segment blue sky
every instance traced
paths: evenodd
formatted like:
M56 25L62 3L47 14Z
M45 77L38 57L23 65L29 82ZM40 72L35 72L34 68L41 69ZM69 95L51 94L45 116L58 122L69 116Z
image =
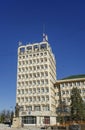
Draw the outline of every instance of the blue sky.
M24 44L38 42L42 41L43 27L44 24L45 26L45 32L48 36L50 45L51 45L54 55L55 53L57 68L57 78L60 79L67 76L71 75L80 74L85 74L85 1L83 0L0 0L0 87L0 110L5 109L9 109L13 108L14 110L16 95L16 88L17 60L17 55L18 41L20 41Z

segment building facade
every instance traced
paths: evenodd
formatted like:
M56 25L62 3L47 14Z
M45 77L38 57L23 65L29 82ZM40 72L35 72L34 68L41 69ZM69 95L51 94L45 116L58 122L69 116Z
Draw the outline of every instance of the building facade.
M25 45L20 45L18 48L18 55L17 74L17 87L16 102L19 106L20 108L19 115L21 122L25 125L34 125L32 124L40 125L51 124L55 124L56 122L56 110L55 93L54 84L56 81L56 63L54 55L52 52L52 50L48 42L47 36L44 35L43 40L42 42L38 43L29 44Z
M84 102L85 102L85 75L74 75L76 76L71 76L67 78L61 80L57 80L57 82L55 84L55 95L56 99L55 97L56 101L56 110L58 115L59 113L59 112L57 108L60 108L61 107L62 111L60 114L60 115L66 117L67 115L67 119L66 120L69 118L70 114L70 107L71 101L70 96L71 98L71 92L72 88L78 88L80 90L80 94ZM59 106L60 104L61 106Z

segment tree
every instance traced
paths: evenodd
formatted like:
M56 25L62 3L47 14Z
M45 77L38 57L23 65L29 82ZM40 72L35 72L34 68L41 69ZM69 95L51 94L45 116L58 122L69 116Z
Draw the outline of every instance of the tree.
M80 89L76 88L73 88L71 92L71 103L70 108L71 106L71 111L70 115L72 120L77 120L77 121L85 118L84 104L84 100L83 102L81 95L80 94Z
M16 103L15 110L15 116L18 117L19 117L19 112L20 108L18 104L19 103Z
M2 110L0 113L0 123L10 122L11 118L11 111L9 110Z

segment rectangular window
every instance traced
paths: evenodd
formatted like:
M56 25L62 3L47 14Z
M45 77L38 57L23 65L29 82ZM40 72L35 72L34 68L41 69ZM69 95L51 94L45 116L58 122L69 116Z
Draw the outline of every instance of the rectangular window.
M40 106L34 106L34 110L36 111L40 111Z

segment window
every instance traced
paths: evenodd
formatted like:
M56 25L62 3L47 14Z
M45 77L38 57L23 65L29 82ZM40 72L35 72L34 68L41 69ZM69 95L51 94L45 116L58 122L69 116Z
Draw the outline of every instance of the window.
M20 98L18 98L18 102L20 102Z
M59 85L62 87L64 87L64 83Z
M30 72L29 77L32 78L32 74Z
M37 53L37 56L39 56L39 53Z
M33 77L36 78L36 73L35 74L34 72Z
M24 48L20 48L20 52L23 53L25 52L25 48L23 47Z
M44 61L47 62L47 58L45 58Z
M40 81L38 79L37 84L38 85L40 85Z
M29 57L32 57L32 54L30 54Z
M44 124L50 124L50 117L46 117L45 115L44 120Z
M47 49L47 44L41 44L40 49Z
M21 56L18 57L21 59Z
M37 67L33 66L33 70L36 70L36 68Z
M77 86L80 86L80 82L77 82Z
M32 89L29 89L29 94L33 93L32 92Z
M24 109L24 107L22 106L20 106L20 111L23 111Z
M44 93L44 88L41 88L41 93Z
M24 94L24 90L22 88L22 94Z
M66 101L66 99L64 98L62 100L64 104Z
M29 85L32 85L32 81L29 81Z
M29 63L32 64L32 60L29 60Z
M38 45L34 45L34 50L39 50L39 46Z
M33 92L34 95L36 93L36 89L34 87Z
M26 58L28 58L28 55L26 55Z
M34 110L36 111L40 111L40 106L34 106Z
M22 116L22 123L25 124L36 124L36 117L34 116ZM30 112L29 113L30 115Z
M32 71L32 67L29 67L29 71Z
M25 78L28 78L28 74L24 75L27 77Z
M41 59L41 64L43 61L43 59Z
M28 46L27 49L27 51L32 50L32 46Z
M47 96L46 99L46 101L49 101L49 96Z
M49 66L45 65L45 69L49 68L47 67Z
M28 111L32 111L32 106L28 106Z
M42 71L41 73L41 77L44 77L44 73Z
M40 97L39 98L38 96L37 101L40 101Z
M44 52L44 55L47 55L47 52Z
M69 83L70 86L72 86L72 83Z
M41 97L41 100L42 102L45 101L45 97Z
M32 101L32 97L30 97L29 100L30 103Z
M23 59L25 59L25 56L23 56Z
M25 83L27 87L28 83L28 82L26 81Z
M45 84L44 83L44 80L41 80L41 85Z
M46 79L45 82L45 84L48 84L48 79Z
M18 71L21 72L21 68L19 68Z
M28 61L26 61L26 64L28 64Z
M38 65L37 67L38 71L40 68Z
M28 98L26 96L25 101L28 102Z
M18 79L21 79L21 75L18 75Z
M40 53L40 56L43 56L43 53Z
M39 59L37 59L37 63L39 63Z
M40 77L40 73L37 73L37 77Z
M18 90L18 94L20 94L20 90Z
M66 90L66 94L69 94L69 92L70 91Z
M36 62L35 58L33 61L34 65Z
M45 88L45 91L46 93L49 92L49 88Z
M36 85L36 81L33 81L33 86Z
M37 93L40 93L40 88L38 88L37 91Z
M42 107L44 111L49 111L49 105L44 106Z
M37 54L33 54L34 58L36 55Z
M66 94L65 93L65 91L62 91L62 95Z
M48 76L48 72L45 72L45 76Z
M24 102L24 98L21 98L21 102Z
M25 93L28 94L28 89L27 90L26 88Z

